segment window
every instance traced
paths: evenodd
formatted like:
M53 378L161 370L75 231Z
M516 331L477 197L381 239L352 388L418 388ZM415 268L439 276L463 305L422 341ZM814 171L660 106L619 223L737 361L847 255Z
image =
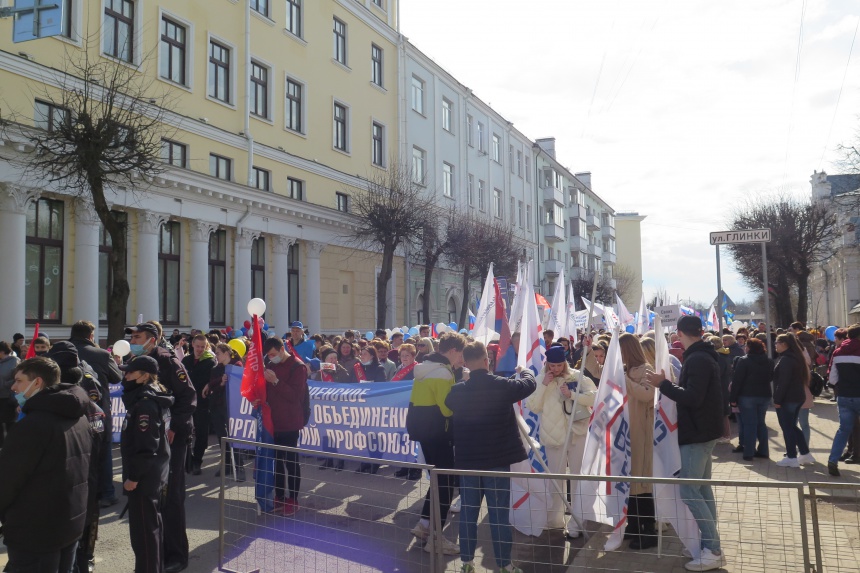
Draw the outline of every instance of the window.
M377 166L384 167L384 137L385 127L376 122L373 122L372 127L372 163Z
M336 202L337 210L344 212L349 212L348 195L344 194L345 193L336 192Z
M251 83L250 87L251 91L251 102L250 113L259 117L265 118L269 118L268 97L268 82L269 70L261 64L254 61L251 61Z
M26 219L26 269L24 282L25 298L25 316L28 323L38 322L60 323L62 318L63 250L64 226L64 202L47 199L40 199L29 204Z
M415 76L412 76L412 88L411 92L412 102L412 109L420 114L424 114L424 90L425 84L423 80Z
M64 125L68 126L70 123L70 115L67 109L48 103L36 100L34 118L35 127L50 132L56 131Z
M209 319L211 325L224 325L226 317L226 261L227 247L226 230L212 232L209 239L208 275L209 281Z
M183 168L187 168L187 146L183 144L167 139L162 139L162 161L167 164Z
M518 176L522 178L523 174L522 175L523 161L523 153L521 150L517 150L516 155L516 171Z
M524 228L524 202L522 201L518 201L518 223L520 228Z
M98 278L99 306L99 323L106 323L108 318L108 300L112 287L111 273L109 273L110 265L110 257L113 251L113 247L111 238L104 226L100 226L100 233ZM115 211L111 213L125 231L127 222L127 217L125 213Z
M333 22L334 59L338 62L345 66L347 65L347 28L345 23L334 17Z
M372 69L372 82L379 87L383 87L383 49L372 43L371 49Z
M232 161L231 159L214 154L210 154L210 175L217 178L229 181L232 180Z
M510 201L509 208L509 214L510 224L513 226L515 222L515 199L511 196L509 200Z
M133 47L134 43L134 2L130 0L106 0L103 36L103 52L108 55L127 62L132 62L134 55Z
M383 10L385 9L383 2L383 0L372 0L372 4Z
M485 183L483 180L479 180L478 185L478 206L480 211L485 211Z
M253 174L255 186L257 189L265 191L270 191L271 172L267 170L257 167L253 167Z
M502 217L502 194L500 189L494 188L493 193L493 213L495 217L500 218Z
M344 152L348 152L348 113L347 108L343 105L335 103L333 115L334 129L334 147L339 150Z
M303 200L304 181L290 177L288 177L288 196L293 199Z
M250 5L251 9L267 17L269 16L269 0L250 0Z
M531 182L531 157L527 155L526 157L525 155L525 176L526 182Z
M287 0L286 5L286 29L295 36L301 38L302 36L302 4L303 0Z
M285 125L287 129L303 134L303 122L302 118L303 112L303 85L288 77L286 84L286 102Z
M290 321L300 320L299 311L299 296L300 292L299 287L299 262L299 244L294 244L289 248L288 261L288 284L289 316Z
M251 274L252 298L258 298L265 299L265 263L266 255L264 238L260 237L252 242L251 253Z
M208 96L226 103L231 103L230 69L231 61L231 53L230 49L214 41L210 41L209 52L208 81Z
M162 324L178 324L179 320L180 274L180 255L181 251L180 238L180 222L167 222L162 226L159 239L158 271L159 293L159 319Z
M467 115L466 127L467 133L467 142L469 146L474 146L473 131L473 118L471 115Z
M443 163L443 192L444 196L449 197L453 197L454 179L454 168L451 164Z
M186 85L186 28L166 17L162 17L161 30L160 57L160 76L176 83Z
M481 152L485 151L484 138L484 127L483 123L479 121L477 124L477 132L478 148Z
M468 205L473 208L474 205L474 177L471 173L468 176Z
M452 132L452 124L453 106L452 102L444 98L443 97L442 104L442 125L443 129L449 132Z
M69 39L73 39L73 14L74 4L73 0L63 0L63 20L61 28L61 36Z
M492 159L497 162L501 163L500 148L500 137L494 133L492 137Z
M526 205L526 227L528 231L532 231L532 209L531 205Z
M510 169L512 174L515 173L514 158L514 149L513 145L509 145L509 163Z
M426 152L418 147L413 147L412 162L412 178L414 183L424 185L426 176Z

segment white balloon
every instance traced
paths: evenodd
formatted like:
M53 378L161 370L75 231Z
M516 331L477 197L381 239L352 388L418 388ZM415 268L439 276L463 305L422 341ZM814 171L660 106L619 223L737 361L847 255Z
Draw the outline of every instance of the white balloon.
M266 304L264 300L260 298L254 298L249 301L247 308L249 314L252 315L261 316L265 313L266 309Z
M436 333L441 334L445 332L449 329L448 326L443 323L438 323L436 326Z
M113 354L117 356L122 357L126 356L130 351L130 345L128 341L122 339L115 342L112 349Z

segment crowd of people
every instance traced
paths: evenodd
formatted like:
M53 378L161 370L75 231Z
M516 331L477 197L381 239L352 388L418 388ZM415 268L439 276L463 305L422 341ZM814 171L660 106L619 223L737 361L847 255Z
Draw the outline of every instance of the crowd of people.
M52 341L42 335L29 342L16 333L11 344L0 341L0 489L0 521L9 559L6 571L92 572L100 509L118 503L113 481L110 385L121 383L126 414L121 433L122 477L136 572L176 572L187 568L189 551L185 520L185 475L199 475L210 435L227 436L228 421L226 386L229 366L241 367L250 341L217 330L166 335L157 321L146 322L127 328L131 352L124 358L96 346L93 324L83 321L73 324L68 340ZM551 474L580 474L590 418L612 332L581 332L577 343L545 330L546 362L538 373L513 368L496 341L487 345L454 331L432 338L429 326L421 326L417 335L378 330L370 340L348 330L342 335L309 335L298 321L283 338L264 336L262 354L276 444L295 447L309 414L308 380L333 383L413 381L406 424L411 438L419 444L425 462L440 468L503 472L528 457L516 423L514 404L522 401L541 419L541 440ZM714 445L734 440L732 421L736 422L738 443L734 450L745 461L770 457L765 413L774 405L786 455L775 464L792 468L816 462L810 451L809 411L819 394L838 404L839 424L827 463L830 475L839 476L838 462L860 463L860 325L837 329L831 342L795 323L785 330L765 327L706 333L697 317L683 316L668 338L672 373L656 372L656 333L618 335L628 397L632 476L652 476L655 391L676 402L682 478L709 479ZM427 550L461 555L463 572L473 572L478 513L486 498L496 563L504 571L520 571L511 561L510 480L497 477L439 477L438 510L444 527L457 488L460 496L459 544L432 530L429 491L413 533ZM706 571L724 566L713 493L707 485L681 486L681 494L701 532L701 554L685 565L689 571ZM606 543L607 550L619 549L626 539L632 551L656 546L655 508L650 483L636 483L631 487L626 528L617 529ZM295 452L277 450L274 513L289 516L299 511L301 465ZM582 534L580 521L566 517L565 506L576 506L576 488L561 481L548 501L547 525L574 539ZM244 481L248 454L228 448L225 465L237 481ZM343 463L325 459L319 469L344 470ZM396 477L419 480L419 471L399 469ZM377 473L379 464L359 465L358 472ZM514 333L508 352L517 355L519 335ZM768 358L768 343L774 347L776 360Z

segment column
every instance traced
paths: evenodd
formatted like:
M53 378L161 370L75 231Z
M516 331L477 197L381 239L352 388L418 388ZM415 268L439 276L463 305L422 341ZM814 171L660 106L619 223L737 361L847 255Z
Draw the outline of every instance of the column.
M322 327L321 322L321 285L320 256L326 245L326 243L303 241L305 248L305 253L307 260L307 274L304 292L306 294L304 302L304 315L306 319L303 324L313 333L321 331Z
M86 320L90 321L96 326L95 339L98 340L99 308L99 290L98 286L99 268L99 247L101 223L91 200L79 198L74 203L75 229L75 241L74 245L75 253L74 270L75 282L73 296L73 305L74 311L71 321Z
M207 333L209 329L210 314L209 269L208 265L209 253L209 241L211 233L217 229L218 224L196 220L190 223L191 238L190 261L191 295L189 300L190 322L190 327Z
M241 327L243 322L248 318L247 305L251 298L251 248L254 240L260 236L260 230L244 229L237 229L235 268L235 298L233 327Z
M0 242L3 246L3 270L0 274L0 290L3 294L3 304L0 304L0 330L4 338L18 332L24 332L26 302L25 297L26 287L23 283L26 275L26 213L30 203L40 196L37 191L7 184L0 184Z
M161 288L159 281L158 265L159 235L162 226L168 219L167 215L150 211L141 211L139 215L138 228L137 277L133 287L136 293L136 300L137 308L130 318L130 322L136 322L139 315L143 315L143 321L156 319L160 317L159 297Z
M273 264L271 296L266 302L270 310L266 312L270 319L270 325L273 325L278 333L282 334L288 331L289 319L289 265L288 256L290 248L296 242L295 238L280 235L271 237L273 248Z

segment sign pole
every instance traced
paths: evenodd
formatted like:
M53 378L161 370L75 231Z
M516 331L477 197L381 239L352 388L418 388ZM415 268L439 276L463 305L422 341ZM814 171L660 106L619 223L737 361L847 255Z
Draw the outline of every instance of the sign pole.
M719 244L715 244L716 254L716 273L718 293L717 296L717 305L721 307L721 296L722 292L721 283L720 256L720 251ZM717 312L718 318L717 331L721 336L722 330L723 317L721 312Z
M769 298L768 271L766 253L766 243L762 241L761 245L763 273L763 298L765 309L765 315L766 329L765 329L768 357L772 359L773 355L772 342L769 330L771 327L771 322L769 308Z

